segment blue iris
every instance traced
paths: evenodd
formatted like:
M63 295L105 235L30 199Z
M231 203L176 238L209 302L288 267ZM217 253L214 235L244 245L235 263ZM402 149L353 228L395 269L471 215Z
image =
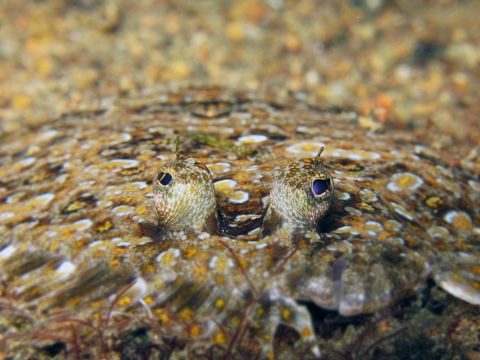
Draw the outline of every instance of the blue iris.
M323 180L317 179L313 181L312 188L313 193L317 196L322 194L329 189L329 180Z
M172 179L173 178L171 174L167 173L160 172L158 176L160 182L163 186L167 186L170 183Z

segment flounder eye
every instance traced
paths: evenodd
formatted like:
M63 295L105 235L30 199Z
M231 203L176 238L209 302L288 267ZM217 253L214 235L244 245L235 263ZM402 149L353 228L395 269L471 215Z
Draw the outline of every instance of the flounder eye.
M328 179L326 180L317 179L313 181L312 186L312 190L315 196L319 196L326 192L329 188L330 186L330 182Z
M166 186L171 182L173 178L171 174L169 173L167 173L159 172L158 177L158 179L161 185Z

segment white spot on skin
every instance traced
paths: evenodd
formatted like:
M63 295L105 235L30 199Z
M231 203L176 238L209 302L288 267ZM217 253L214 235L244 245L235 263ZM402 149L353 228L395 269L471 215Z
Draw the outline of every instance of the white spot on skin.
M4 260L9 258L9 257L15 253L16 249L17 248L13 245L10 245L4 248L4 249L0 251L0 260Z
M268 140L268 137L264 135L254 134L250 135L248 135L242 136L238 138L238 142L243 144L247 144L260 143L265 141Z
M168 155L159 154L161 155L157 155L156 158L158 158L158 159L166 161L166 160L170 160L173 158L170 156L166 156Z
M218 256L213 256L208 265L208 268L213 269L215 269L217 265L218 261Z
M360 216L362 215L362 211L358 209L353 207L348 206L344 208L346 209L345 210L350 214L356 216Z
M15 214L12 212L7 212L3 213L0 213L0 222L3 222L10 219L14 217Z
M381 158L381 156L379 153L360 150L353 150L337 149L329 150L327 147L326 151L326 155L337 158L347 158L353 160L377 160Z
M261 243L263 244L259 244L255 246L255 249L260 250L268 247L269 244L267 243Z
M127 241L123 241L123 239L121 237L111 238L111 242L115 244L115 246L120 247L128 247L132 245L132 243Z
M446 239L450 238L450 234L447 228L439 226L433 226L427 230L427 232L432 239L436 239L437 238L446 240Z
M131 134L127 133L123 133L120 135L120 139L122 142L126 142L132 140L132 138Z
M385 221L385 227L390 230L396 231L397 232L401 230L402 226L398 221L389 219L391 220L389 220Z
M351 198L350 194L346 193L347 192L336 191L335 193L335 197L340 200L349 200Z
M125 216L130 214L134 212L135 209L133 207L124 205L120 205L112 209L112 212L116 215L122 217L120 216Z
M350 234L354 235L358 235L361 233L357 230L355 230L350 226L342 226L344 227L337 228L334 232Z
M220 174L228 171L231 169L231 165L228 163L224 162L221 162L217 163L207 164L207 168L213 173L216 174Z
M28 205L33 206L45 206L49 204L55 197L55 195L51 193L45 193L33 198L30 200Z
M404 191L412 192L418 189L424 183L423 179L416 175L411 173L400 173L392 176L391 181L387 185L388 190L395 192L406 192Z
M383 231L383 227L379 222L373 221L368 221L365 223L365 227L369 235L374 236Z
M249 195L247 192L241 191L236 191L233 193L234 197L229 197L229 202L237 204L241 204L247 202L249 199Z
M215 189L218 191L222 190L224 188L234 188L237 184L237 182L231 179L226 179L224 180L218 181L214 183Z
M242 191L233 191L237 184L237 182L231 179L227 179L219 181L214 183L215 190L220 193L227 197L231 203L239 204L247 202L249 198L249 193Z
M47 131L43 133L42 133L38 136L38 140L41 142L50 140L58 134L58 132L56 129L52 129Z
M198 235L198 239L203 240L205 240L209 238L210 236L210 234L206 232L203 232Z
M100 245L104 244L104 241L100 240L95 241L91 242L88 246L88 248L91 248L100 247ZM106 246L103 246L103 248L106 248Z
M404 208L400 205L394 202L391 202L392 205L395 212L408 220L413 221L413 216Z
M17 162L17 164L21 166L22 167L26 167L34 163L36 159L35 157L27 157Z
M249 220L257 219L261 217L263 215L253 214L240 214L235 217L234 222L238 223L239 222L243 222Z
M89 219L83 219L73 223L73 225L77 231L85 230L89 228L93 225L93 222Z
M301 142L303 143L298 143L290 146L285 149L285 151L295 154L301 154L312 157L316 156L321 146L326 147L325 143L319 142Z
M133 182L128 185L129 186L134 187L140 190L143 189L147 188L147 186L148 186L146 182Z
M449 211L449 212L445 214L444 219L447 223L452 224L457 230L461 230L463 231L467 230L471 230L472 224L471 218L470 217L466 212L460 211Z
M362 201L369 203L378 201L378 198L376 194L370 190L366 189L362 189L360 192L360 197Z
M20 192L18 193L12 194L11 196L7 197L5 202L8 204L17 203L25 194L24 192Z
M181 252L179 249L173 248L172 248L160 254L156 257L156 260L157 262L161 262L163 258L169 254L172 254L174 258L178 258L180 256Z
M60 276L59 280L64 280L67 278L73 273L76 268L76 267L73 263L66 261L68 262L63 262L57 269L56 271Z
M479 192L480 192L480 183L476 181L470 180L468 182L469 185L474 191Z
M126 168L130 168L135 167L139 165L139 161L131 159L112 159L114 160L110 160L109 163L111 166L118 167L126 169Z

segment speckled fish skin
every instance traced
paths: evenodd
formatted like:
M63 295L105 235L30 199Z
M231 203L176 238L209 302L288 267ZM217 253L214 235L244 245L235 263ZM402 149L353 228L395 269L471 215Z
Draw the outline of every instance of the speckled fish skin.
M190 228L193 230L201 231L207 224L212 224L216 222L216 200L212 176L206 165L197 159L191 158L181 158L162 166L153 182L153 198L158 215L158 223L159 227L158 231L162 233L164 238L174 237L168 233L174 231L184 231ZM210 232L215 231L212 228Z
M270 193L268 209L263 224L263 230L272 231L280 226L289 228L290 233L299 233L302 237L302 233L310 229L315 229L320 222L321 218L326 214L330 206L334 192L334 183L332 177L321 163L319 158L324 149L323 146L315 159L307 158L292 162L282 169L272 185L272 189ZM318 182L326 187L323 191L316 193L314 184Z
M8 334L25 334L24 344L35 343L28 331L61 312L87 320L110 309L113 295L122 296L115 306L115 314L125 313L157 323L170 334L190 339L183 355L201 347L253 347L272 357L272 338L279 323L295 328L314 353L319 354L309 313L297 300L307 300L345 315L377 311L421 286L429 275L444 289L469 303L480 303L479 254L479 163L467 159L452 168L444 160L444 154L431 152L409 133L367 133L357 125L356 114L322 112L295 101L278 102L259 95L212 87L174 87L130 98L84 113L70 114L46 124L3 136L0 147L0 233L0 258L2 297L29 314L31 322L18 327L14 313L0 312ZM325 150L321 157L325 170L314 176L331 176L336 187L330 207L316 228L285 221L291 215L264 217L266 231L259 228L266 211L289 204L282 196L275 200L277 186L288 184L293 164L307 164L323 145ZM204 216L198 217L185 228L174 226L174 231L158 230L159 215L158 174L176 166L186 176L192 172L173 152L175 135L183 136L182 151L204 176L198 189ZM216 205L216 230L195 227L198 218L209 219ZM217 202L211 206L211 180L201 164L205 164L211 171ZM310 171L300 178L308 192L312 190ZM241 344L235 344L238 329L248 328Z

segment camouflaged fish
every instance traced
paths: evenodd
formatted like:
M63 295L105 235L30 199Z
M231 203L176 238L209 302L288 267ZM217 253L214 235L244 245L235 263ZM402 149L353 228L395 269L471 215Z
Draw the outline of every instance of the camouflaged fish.
M320 355L310 313L300 301L308 301L346 316L379 311L417 289L429 277L450 294L472 304L480 304L479 164L466 159L453 167L407 133L370 133L359 127L355 113L320 111L297 101L278 102L246 92L238 92L212 87L181 87L130 97L90 111L69 114L45 124L2 136L0 147L0 263L2 286L0 290L0 343L5 353L23 357L31 356L31 349L43 341L61 338L70 347L86 338L104 337L90 320L100 319L100 329L108 334L108 324L124 324L123 329L146 323L161 337L180 339L185 342L174 354L177 358L191 357L201 349L223 348L229 355L242 348L272 358L275 353L273 342L275 332L281 323L295 330L314 355ZM80 329L74 337L63 324L74 321ZM181 137L180 149L173 151L175 137Z

